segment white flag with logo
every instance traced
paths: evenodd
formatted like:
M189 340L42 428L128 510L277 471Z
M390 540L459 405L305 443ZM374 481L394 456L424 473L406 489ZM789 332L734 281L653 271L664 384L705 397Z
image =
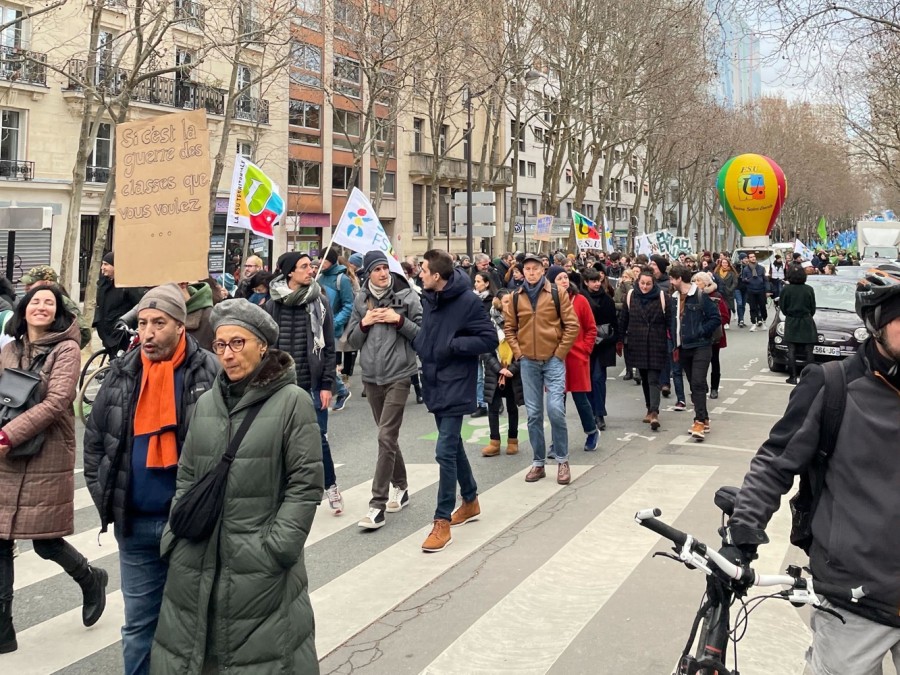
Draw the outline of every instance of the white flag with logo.
M354 187L349 197L346 205L332 237L332 244L340 245L359 253L364 254L373 250L380 250L386 254L391 271L403 275L403 271L390 240L382 226L370 201L359 189Z

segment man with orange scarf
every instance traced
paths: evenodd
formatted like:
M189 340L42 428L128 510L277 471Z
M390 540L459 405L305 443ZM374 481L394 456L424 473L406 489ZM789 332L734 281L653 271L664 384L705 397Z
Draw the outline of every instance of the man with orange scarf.
M149 672L149 656L159 614L168 567L160 557L160 541L175 490L178 459L191 414L200 395L211 388L220 367L217 359L185 332L186 308L183 294L176 284L165 284L146 293L136 307L141 347L112 364L93 406L85 434L84 452L85 480L101 516L102 532L113 522L119 548L121 584L125 607L125 625L122 632L125 675L140 675Z

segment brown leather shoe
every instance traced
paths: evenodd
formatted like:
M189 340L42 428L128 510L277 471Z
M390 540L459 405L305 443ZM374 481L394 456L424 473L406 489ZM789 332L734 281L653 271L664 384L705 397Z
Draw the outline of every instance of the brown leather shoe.
M652 420L652 415L653 414L648 411L642 421L645 423L650 424Z
M426 552L439 552L452 543L450 531L450 520L438 519L433 521L433 529L422 545L422 550Z
M506 455L513 455L517 454L519 450L518 443L518 439L508 439L506 450Z
M488 445L482 449L482 457L492 457L500 455L500 440L490 440Z
M478 519L480 512L480 507L477 496L470 502L463 501L461 505L452 514L450 523L451 527L463 524L469 521Z
M660 427L660 423L658 417L658 413L654 412L649 413L651 429L656 432Z
M532 466L525 478L525 482L535 482L546 477L545 467L541 466Z
M566 485L570 483L571 479L569 464L568 462L563 462L558 465L558 473L557 480L558 484L562 485Z

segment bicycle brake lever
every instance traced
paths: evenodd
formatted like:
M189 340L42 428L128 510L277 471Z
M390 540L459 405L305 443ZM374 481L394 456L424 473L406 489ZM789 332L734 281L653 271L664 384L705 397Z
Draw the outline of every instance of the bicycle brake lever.
M673 554L665 552L655 552L652 557L656 557L659 556L668 558L677 562L681 562L681 559L677 556Z

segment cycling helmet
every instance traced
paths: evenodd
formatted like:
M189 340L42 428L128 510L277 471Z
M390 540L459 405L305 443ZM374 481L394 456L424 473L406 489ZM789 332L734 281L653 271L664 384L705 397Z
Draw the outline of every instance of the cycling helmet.
M883 306L889 302L893 304L900 301L900 266L893 264L884 264L869 270L857 285L855 305L856 311L871 334L875 333L883 326L882 317Z

